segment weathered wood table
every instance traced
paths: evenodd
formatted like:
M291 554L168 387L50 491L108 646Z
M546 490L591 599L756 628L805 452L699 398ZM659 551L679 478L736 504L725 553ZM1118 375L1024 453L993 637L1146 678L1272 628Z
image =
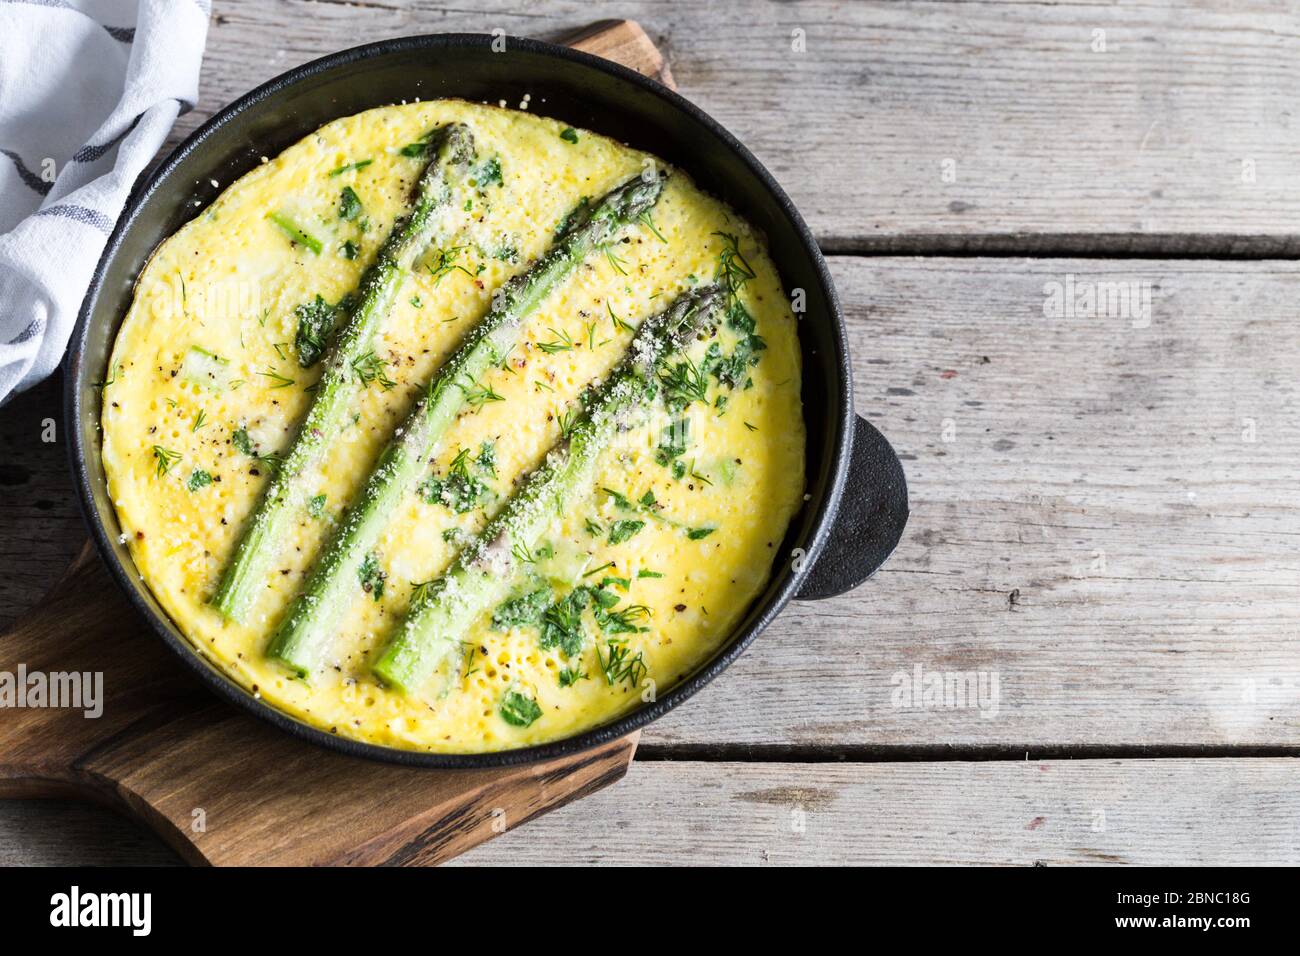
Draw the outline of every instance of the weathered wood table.
M709 690L647 730L627 780L472 851L462 862L659 862L1300 863L1300 323L1289 296L1300 288L1300 14L1288 3L839 3L699 3L643 1L618 4L617 15L638 19L668 56L680 89L745 141L791 193L827 252L851 324L858 412L878 424L904 456L912 492L912 523L896 555L874 581L834 601L794 606ZM471 31L557 37L593 19L589 3L478 2L479 13L435 3L215 0L199 108L183 119L178 138L239 93L297 63L358 42L418 32ZM59 382L49 382L0 409L0 625L37 601L85 539L62 446L43 426L61 417ZM152 837L105 811L66 802L0 802L0 863L170 862L175 858ZM957 708L909 691L918 674L997 680L998 695Z

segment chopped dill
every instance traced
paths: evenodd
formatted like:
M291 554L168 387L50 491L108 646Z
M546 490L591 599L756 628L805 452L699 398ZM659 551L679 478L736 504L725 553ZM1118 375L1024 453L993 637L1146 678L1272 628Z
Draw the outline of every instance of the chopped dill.
M622 331L634 333L636 328L622 319L613 311L613 310L607 299L606 303L608 312L614 327L616 333Z
M152 445L152 454L155 459L157 464L156 471L157 476L161 477L167 473L175 463L183 457L181 453L176 451L170 450L158 445Z
M504 401L504 397L488 386L475 383L468 387L456 383L464 394L466 402L478 409L490 402Z
M628 273L624 267L628 263L613 251L610 243L603 243L600 248L605 257L612 267L621 275L627 275Z
M614 686L621 682L626 682L633 687L638 686L647 673L643 652L637 652L634 656L624 640L608 639L607 644L608 656L602 654L598 644L596 650L600 666L608 686Z
M544 352L549 355L565 351L571 351L574 347L574 343L571 337L565 332L550 328L549 331L557 337L555 341L547 342L539 342L538 347Z
M649 208L638 215L637 220L647 227L661 242L666 244L669 242L658 229L654 223Z
M351 365L353 370L362 384L367 385L377 381L384 391L392 389L397 383L387 376L386 363L376 355L374 351L370 350L354 359Z
M671 366L660 373L659 380L664 389L666 403L671 410L680 411L693 402L697 401L707 403L708 378L688 356L683 361Z
M277 389L291 386L295 384L295 380L274 372L266 371L257 373L272 380L275 384L270 386L271 389Z

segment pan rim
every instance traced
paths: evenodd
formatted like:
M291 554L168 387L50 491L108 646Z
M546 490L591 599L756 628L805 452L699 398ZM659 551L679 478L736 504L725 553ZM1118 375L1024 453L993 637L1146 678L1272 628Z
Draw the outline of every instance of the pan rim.
M119 557L95 502L88 462L101 454L98 446L88 448L79 422L85 412L88 374L84 353L93 305L101 293L107 268L146 202L169 180L176 167L217 130L236 120L253 105L336 68L393 53L461 47L490 49L497 37L484 34L446 33L413 35L371 42L317 58L276 76L216 112L135 185L104 248L84 297L64 364L65 426L72 437L68 445L82 513L101 556L119 587L157 635L205 684L228 702L302 740L345 755L415 767L464 770L525 765L571 756L628 736L694 696L735 661L794 598L825 547L843 495L852 444L854 412L848 342L841 305L823 255L805 221L775 178L734 135L688 99L627 67L581 51L539 40L507 36L507 48L573 62L657 97L705 128L730 150L774 200L793 229L824 295L841 383L839 409L827 408L826 424L833 432L829 480L812 517L803 558L774 593L757 599L757 613L733 632L725 646L688 676L655 699L608 722L571 736L522 748L474 753L447 753L390 747L333 734L304 722L256 697L213 663L171 621L148 605L131 581L131 571Z

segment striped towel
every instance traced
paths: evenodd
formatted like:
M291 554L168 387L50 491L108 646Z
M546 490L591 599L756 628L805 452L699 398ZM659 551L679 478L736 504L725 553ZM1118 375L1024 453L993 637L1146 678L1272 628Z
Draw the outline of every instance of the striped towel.
M206 37L210 0L0 0L0 402L51 374L61 360L97 261L135 180L158 152L178 115L193 107L197 97L200 62Z

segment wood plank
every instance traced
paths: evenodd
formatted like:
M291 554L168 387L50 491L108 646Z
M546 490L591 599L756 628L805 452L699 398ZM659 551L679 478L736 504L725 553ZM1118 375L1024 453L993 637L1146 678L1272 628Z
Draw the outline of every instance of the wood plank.
M630 0L618 14L640 21L668 59L682 91L739 136L784 184L824 245L833 251L1004 251L1062 255L1110 251L1290 255L1300 252L1300 128L1291 115L1300 93L1300 12L1283 0L1240 0L1229 5L1158 0L1145 4L1101 5L1085 2L806 2L682 3L671 0ZM180 134L257 84L301 62L363 42L416 33L501 30L556 40L592 18L591 5L493 0L457 9L433 0L341 3L310 0L215 0L198 109L180 121Z
M1294 760L1209 760L856 764L852 765L635 763L624 784L466 854L453 865L526 864L684 865L704 859L715 865L932 864L1294 865L1300 861L1300 801L1296 796L1300 768Z
M1300 420L1294 364L1300 338L1291 303L1300 289L1300 265L1287 263L845 258L831 263L850 321L858 410L885 431L906 460L914 514L901 546L877 578L840 599L791 606L734 666L703 693L648 729L641 744L650 751L865 750L959 746L1010 750L1110 746L1300 747L1300 514ZM56 390L46 385L0 411L0 442L8 475L29 477L0 498L0 614L15 615L57 577L81 534L61 446L40 443L40 419L58 415ZM1136 281L1152 288L1150 326L1134 329L1132 319L1044 318L1045 283L1077 281ZM1000 700L996 718L972 709L895 707L893 679L919 665L923 672L997 672Z
M1300 468L1300 387L1293 370L1300 343L1293 302L1300 285L1300 268L1289 263L837 259L832 271L850 313L857 409L882 429L905 458L913 515L901 545L877 578L840 599L794 606L714 686L652 727L645 745L933 746L1260 745L1300 743ZM1120 317L1046 319L1044 287L1072 277L1079 283L1123 280L1151 290L1149 328ZM930 671L998 674L1001 701L994 717L974 708L896 707L894 679Z
M636 762L624 782L506 834L460 857L454 865L687 864L704 859L716 864L1117 864L1294 865L1300 862L1300 765L1289 759L1164 760L860 764L768 764ZM0 864L163 864L177 861L160 843L101 808L42 801L0 801Z

